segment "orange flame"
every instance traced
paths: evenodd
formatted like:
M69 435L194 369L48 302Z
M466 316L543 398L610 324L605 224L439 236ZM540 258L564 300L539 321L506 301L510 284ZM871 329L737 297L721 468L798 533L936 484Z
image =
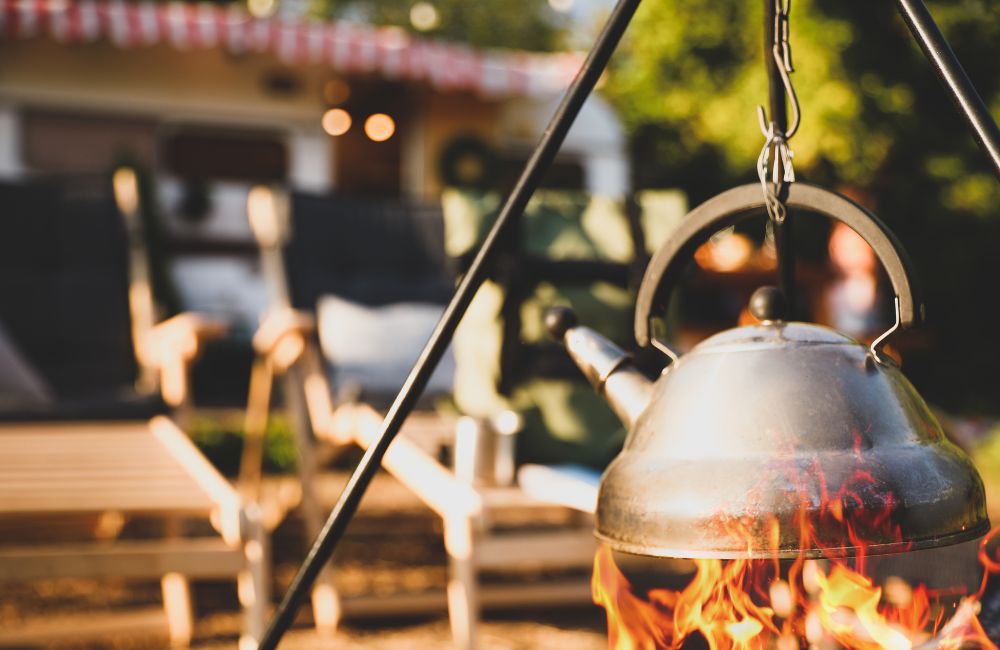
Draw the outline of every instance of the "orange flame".
M794 561L799 570L788 569L789 580L773 575L773 561L695 559L696 575L683 590L653 589L643 596L636 593L616 565L609 548L603 545L597 553L592 583L594 602L607 610L609 646L612 650L650 650L685 647L685 642L699 638L712 650L790 650L805 647L842 647L857 650L907 650L927 648L954 650L961 648L998 648L987 636L977 618L979 607L977 596L966 597L956 605L949 621L942 625L946 608L923 584L913 589L897 578L896 589L906 591L906 599L893 603L873 580L851 568L846 561ZM761 576L766 576L767 591L760 591Z
M686 586L678 590L656 588L638 594L616 564L609 548L601 547L596 556L592 584L594 602L606 609L611 650L654 650L660 648L707 647L713 650L794 650L800 648L847 648L852 650L997 649L978 620L979 601L991 574L1000 572L1000 557L990 550L996 528L980 544L980 562L986 571L979 593L946 603L945 592L908 584L900 578L891 578L879 586L866 572L866 538L903 540L891 517L894 504L889 499L880 513L862 510L864 489L875 484L871 476L859 471L837 491L829 492L819 472L821 503L819 519L828 525L819 526L804 515L799 518L800 548L832 549L819 560L807 559L804 554L789 562L770 559L692 559L696 571ZM727 522L726 529L745 536L751 549L752 522ZM767 522L767 536L772 550L778 548L779 532L776 520ZM842 539L816 539L818 530L842 530ZM833 549L853 547L858 551L851 557L842 557Z

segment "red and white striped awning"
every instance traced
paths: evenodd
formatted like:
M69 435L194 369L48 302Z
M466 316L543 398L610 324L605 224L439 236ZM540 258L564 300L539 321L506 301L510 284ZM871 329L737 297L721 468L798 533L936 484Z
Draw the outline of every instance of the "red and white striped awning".
M443 91L470 90L486 95L521 95L538 96L555 93L567 86L583 61L578 53L543 54L514 51L481 51L459 44L415 38L402 29L342 21L289 20L278 18L256 19L238 3L225 7L204 3L103 0L0 0L0 34L5 38L28 38L46 35L61 43L85 43L106 40L123 49L167 43L179 50L222 48L233 54L254 53L272 54L288 64L325 63L342 74L378 74L387 79L425 82Z

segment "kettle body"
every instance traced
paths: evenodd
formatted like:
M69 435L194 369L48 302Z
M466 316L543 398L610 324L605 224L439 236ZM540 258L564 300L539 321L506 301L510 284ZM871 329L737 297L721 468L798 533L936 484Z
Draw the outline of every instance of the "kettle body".
M626 354L592 330L578 326L568 312L554 312L548 325L591 381L607 398L631 430L622 451L601 476L595 534L617 551L660 557L815 557L898 552L971 540L989 531L983 484L969 458L945 437L929 408L896 364L879 350L884 337L871 347L817 324L783 321L776 289L759 290L750 307L761 323L720 332L680 357L655 335L654 314L665 307L670 280L679 276L682 259L716 230L762 206L760 186L745 186L719 196L696 209L651 261L638 296L635 336L641 345L654 345L674 358L654 383L640 374ZM896 294L897 328L914 325L924 315L913 277L901 246L879 220L846 198L818 188L796 183L788 199L790 207L824 214L845 221L870 243L889 272Z

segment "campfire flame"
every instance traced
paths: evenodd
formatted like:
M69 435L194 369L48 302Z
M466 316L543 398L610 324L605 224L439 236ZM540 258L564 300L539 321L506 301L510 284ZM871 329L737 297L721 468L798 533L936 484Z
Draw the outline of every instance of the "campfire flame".
M795 560L791 568L779 575L770 560L738 560L695 559L696 575L683 590L653 589L643 596L636 593L616 565L609 548L602 545L596 557L592 584L594 601L607 610L609 646L612 650L649 650L686 647L688 641L713 650L791 650L801 648L848 648L854 650L907 650L929 648L956 650L963 648L998 648L987 636L977 618L979 593L962 598L955 606L942 605L940 596L923 585L912 587L897 577L880 586L851 566L850 560Z
M923 585L912 586L897 576L877 585L867 571L866 539L886 539L870 532L891 533L902 543L898 528L893 528L891 501L879 513L861 510L863 489L874 484L872 476L857 471L837 492L820 485L822 527L803 516L799 518L800 549L831 549L820 559L808 559L803 552L794 560L760 559L693 559L694 577L681 589L654 588L638 594L616 564L609 547L602 546L596 555L592 584L594 602L606 609L611 650L653 650L661 648L708 648L712 650L779 650L847 648L853 650L902 650L996 648L978 620L979 601L991 573L1000 572L1000 558L991 556L989 543L999 528L985 537L980 546L980 561L985 571L979 591L956 600L954 590L936 592ZM727 529L743 533L751 552L753 522L723 522ZM832 530L828 517L840 524L842 539L816 539L816 529ZM773 551L780 539L777 521L766 521ZM857 552L848 558L835 550L851 547Z

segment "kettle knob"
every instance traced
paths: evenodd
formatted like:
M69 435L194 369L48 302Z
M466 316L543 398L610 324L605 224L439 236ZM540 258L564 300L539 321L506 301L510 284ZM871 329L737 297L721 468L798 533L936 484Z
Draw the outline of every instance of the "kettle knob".
M763 286L756 290L750 298L749 311L758 321L765 322L785 320L787 313L787 302L784 293L775 286Z

